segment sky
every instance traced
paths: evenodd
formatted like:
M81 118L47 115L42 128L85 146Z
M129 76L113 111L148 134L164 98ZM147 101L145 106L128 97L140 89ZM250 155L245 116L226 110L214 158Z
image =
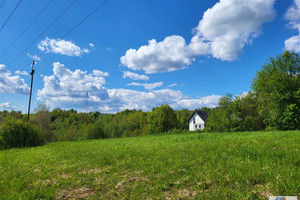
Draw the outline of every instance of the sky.
M56 108L67 109L73 108L81 112L98 111L104 113L113 113L128 109L140 109L147 111L163 104L168 104L175 110L186 108L192 110L197 108L217 106L219 98L229 93L234 96L251 91L251 82L263 65L267 63L270 57L276 57L288 49L300 53L300 0L191 0L91 0L87 1L75 0L45 0L41 1L31 0L0 0L0 110L20 110L26 114L29 98L32 60L35 60L31 109L37 108L38 102L44 102L52 109Z

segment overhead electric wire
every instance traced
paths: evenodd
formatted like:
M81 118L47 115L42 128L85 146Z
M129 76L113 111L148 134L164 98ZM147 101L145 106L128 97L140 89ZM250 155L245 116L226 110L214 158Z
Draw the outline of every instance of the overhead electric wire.
M73 31L86 20L92 15L99 9L103 6L105 6L103 5L109 1L110 0L104 0L104 2L103 2L98 6L90 13L85 17L78 23L74 26L61 37L62 38L64 38ZM47 51L43 51L42 53L37 56L39 57L43 56L46 52ZM22 70L27 67L28 66L26 66L22 68Z
M73 0L71 4L68 4L70 5L66 8L64 10L59 16L52 21L52 23L47 26L33 41L27 46L26 47L23 51L16 56L8 65L9 66L11 64L21 55L35 42L56 22L57 21L67 12L77 0Z
M0 33L1 31L5 26L6 24L9 20L17 8L21 2L23 0L19 0L19 1L16 6L15 6L13 10L2 26L0 29Z
M40 16L45 10L53 1L54 0L50 0L46 5L38 14L27 26L23 31L14 41L8 48L4 51L3 52L0 56L0 58L7 53L18 40L31 26Z
M103 0L105 1L98 6L90 13L77 24L73 27L61 37L64 38L69 34L80 25L87 19L92 15L99 9L103 6L105 6L103 5L109 1L110 0Z
M74 26L61 37L62 38L64 38L73 31L86 20L105 4L110 0L105 0L90 13L85 17L78 23ZM47 51L43 51L38 57L39 57L43 56L46 52ZM29 66L24 66L21 70L25 69L25 68ZM15 60L13 60L10 64L14 61ZM21 55L23 52L20 54Z
M1 9L5 1L6 0L3 0L0 6L0 10Z

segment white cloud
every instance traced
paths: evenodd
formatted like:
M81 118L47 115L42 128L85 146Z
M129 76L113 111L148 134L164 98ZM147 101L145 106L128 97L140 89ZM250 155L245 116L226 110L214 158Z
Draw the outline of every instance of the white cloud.
M6 93L25 94L29 94L29 86L25 83L24 79L20 78L17 74L17 76L12 76L12 73L8 70L6 70L6 66L2 64L0 64L0 94L2 93Z
M294 4L288 8L288 10L285 14L285 18L288 20L295 21L300 19L300 1L298 0L294 0Z
M108 77L109 75L109 73L108 72L104 72L99 70L93 70L93 75L103 77Z
M272 21L275 15L275 11L273 7L275 0L233 0L221 0L205 12L202 19L199 23L195 30L196 34L192 40L191 44L192 46L196 39L201 41L196 41L201 47L203 42L209 44L211 53L213 57L223 60L235 60L242 51L245 45L252 43L252 39L256 37L260 34L262 25L265 22ZM198 55L202 55L201 51Z
M113 113L127 109L141 109L145 111L151 110L153 108L164 104L168 104L175 109L187 108L192 109L198 108L203 106L214 107L217 105L219 96L215 95L196 99L192 99L184 95L181 91L177 91L169 89L153 90L147 92L143 92L126 89L107 89L103 87L105 80L103 77L96 76L80 70L71 71L62 64L56 61L53 65L53 75L48 76L44 76L44 88L38 91L38 99L46 102L53 108L58 107L64 109L68 109L73 108L83 110L87 107L87 111L97 111L109 113Z
M174 84L171 84L167 87L171 88L169 87L175 87L179 85L176 83L172 83Z
M109 98L106 90L103 86L105 83L105 79L102 77L96 76L92 74L87 74L87 72L77 69L73 72L71 71L62 64L56 61L53 65L53 75L49 76L44 76L43 80L44 82L44 87L42 90L38 90L38 100L42 100L48 102L50 106L56 107L67 108L84 108L86 100L93 102L99 103ZM88 93L88 98L86 97Z
M41 59L40 57L36 55L32 55L28 53L27 52L27 56L31 57L34 61L39 61L40 63Z
M3 110L9 110L16 109L16 107L12 106L10 102L8 102L0 104L0 109Z
M17 70L16 72L15 70L15 74L20 75L29 76L29 73L26 71Z
M180 36L173 35L165 38L162 42L158 42L154 39L149 41L148 45L140 47L138 50L132 49L127 50L126 54L120 58L122 64L133 70L144 70L146 74L159 73L164 72L168 72L186 68L186 66L191 64L192 61L188 52L188 49L184 39Z
M90 48L91 47L94 47L94 44L93 43L89 43Z
M110 97L110 102L99 107L102 112L114 112L121 111L127 109L135 109L150 110L155 107L165 104L169 104L173 109L178 109L187 108L192 110L196 108L207 107L214 107L218 105L218 101L221 96L215 95L199 98L201 99L192 99L183 95L181 91L176 91L168 89L157 90L148 92L141 92L132 90L120 89L107 89Z
M296 36L293 36L285 41L285 48L288 50L292 50L296 52L300 52L300 35Z
M106 47L107 52L108 51L111 51L113 49Z
M145 75L139 75L139 74L128 71L123 71L123 78L129 78L135 80L149 80L149 77Z
M219 99L223 96L217 95L210 95L212 96L208 96L202 97L198 99L181 99L176 102L172 104L169 105L175 109L179 109L186 108L192 110L196 109L194 108L209 107L216 107L219 101Z
M208 9L204 14L198 25L194 30L195 35L192 38L190 44L187 45L184 38L175 35L166 37L163 41L158 42L154 39L150 40L148 44L137 49L131 49L127 50L126 54L120 58L121 63L131 69L136 70L144 70L146 74L168 72L183 69L192 63L196 57L203 55L211 55L218 59L230 61L235 60L242 51L245 45L251 44L253 39L259 35L261 31L263 23L270 21L274 18L275 14L274 5L274 0L221 0L212 7Z
M290 7L289 8L285 15L285 17L288 21L289 19L289 25L290 25L292 29L297 29L299 33L298 34L298 35L290 37L290 38L285 41L285 48L288 50L292 50L296 52L300 52L300 1L298 0L294 0L294 4Z
M158 87L159 87L163 86L163 82L147 83L142 83L144 84L133 82L126 85L131 86L141 86L148 90L152 90Z
M47 53L51 52L52 53L70 56L80 56L84 53L89 53L89 50L85 48L81 48L70 41L68 41L61 39L51 39L47 37L46 38L46 39L41 41L38 45L38 47L41 51L45 51Z

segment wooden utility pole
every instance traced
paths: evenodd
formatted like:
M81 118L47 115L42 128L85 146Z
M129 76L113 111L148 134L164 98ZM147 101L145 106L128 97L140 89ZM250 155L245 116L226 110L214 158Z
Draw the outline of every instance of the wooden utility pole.
M28 111L27 122L29 122L30 110L31 103L32 89L33 85L33 81L34 71L35 73L34 67L35 61L33 61L32 64L32 72L30 73L31 77L31 82L30 93L29 100Z

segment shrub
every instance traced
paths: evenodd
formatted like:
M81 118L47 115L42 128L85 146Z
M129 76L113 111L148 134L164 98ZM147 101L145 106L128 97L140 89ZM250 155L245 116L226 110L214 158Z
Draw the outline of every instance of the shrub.
M45 144L45 140L42 136L38 129L34 127L28 123L17 120L5 120L1 126L0 129L0 149L17 148L28 147L32 147L41 145Z
M101 121L97 120L99 121L97 121L93 124L89 126L87 131L88 135L87 134L87 139L94 139L107 138L107 137L103 129L103 125Z

